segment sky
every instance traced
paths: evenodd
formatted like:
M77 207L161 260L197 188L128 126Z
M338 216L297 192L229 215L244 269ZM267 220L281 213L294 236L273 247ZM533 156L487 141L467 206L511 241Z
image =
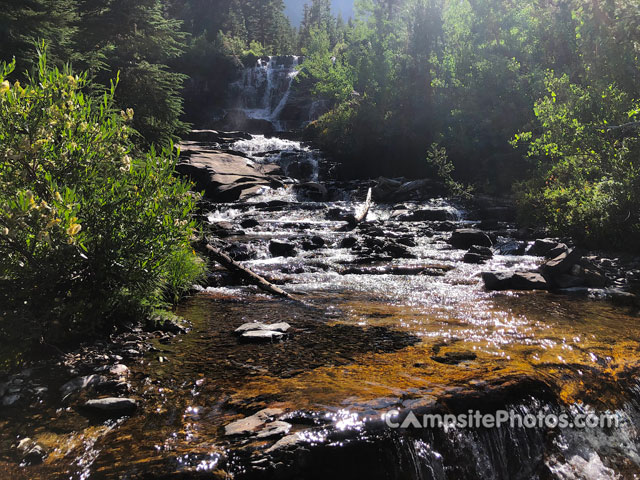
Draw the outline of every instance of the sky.
M285 11L291 20L292 24L297 27L301 21L303 13L303 7L305 3L310 3L310 0L285 0L286 7ZM345 22L349 18L353 16L353 6L354 0L332 0L334 15L341 11Z

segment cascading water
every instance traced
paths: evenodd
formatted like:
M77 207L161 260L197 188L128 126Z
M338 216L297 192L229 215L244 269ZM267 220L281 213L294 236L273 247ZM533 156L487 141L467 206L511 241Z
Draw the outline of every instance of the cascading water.
M255 66L245 69L240 80L231 86L237 91L236 108L244 112L249 119L265 120L271 122L277 130L286 130L286 125L281 122L280 116L290 97L293 82L298 73L298 67L300 63L300 56L270 56L258 59Z

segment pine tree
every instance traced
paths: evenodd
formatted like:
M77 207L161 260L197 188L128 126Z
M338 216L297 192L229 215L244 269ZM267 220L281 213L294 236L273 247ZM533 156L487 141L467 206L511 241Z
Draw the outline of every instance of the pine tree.
M116 96L117 103L123 108L131 107L135 110L134 126L147 143L163 144L185 129L185 125L181 122L182 104L180 92L185 76L170 70L166 63L182 55L185 45L185 35L181 30L181 21L166 18L165 13L166 4L159 0L84 0L80 6L80 31L78 37L78 47L82 52L84 65L101 84L105 85L119 73L120 80Z
M76 30L74 24L77 13L77 0L6 0L1 3L0 14L0 61L9 61L15 56L20 73L31 69L37 65L36 44L43 40L49 45L48 52L49 61L58 64L65 63L72 59L72 46L73 36Z

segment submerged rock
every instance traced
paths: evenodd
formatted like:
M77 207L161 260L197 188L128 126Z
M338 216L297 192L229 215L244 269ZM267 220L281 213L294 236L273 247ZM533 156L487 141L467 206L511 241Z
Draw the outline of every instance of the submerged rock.
M544 277L538 273L532 272L483 272L482 276L485 286L488 290L548 290L549 286Z
M123 416L132 414L137 408L137 402L130 398L123 398L110 397L98 399L90 400L83 405L83 407L88 412L107 416L113 418L117 418Z

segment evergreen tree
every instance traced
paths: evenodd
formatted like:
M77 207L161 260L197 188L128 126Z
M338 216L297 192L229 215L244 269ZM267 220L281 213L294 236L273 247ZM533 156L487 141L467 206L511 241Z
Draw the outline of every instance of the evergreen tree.
M0 61L9 61L15 56L21 73L25 70L30 70L37 65L37 55L35 45L41 40L46 40L49 46L49 61L58 64L68 62L72 57L73 47L72 43L75 30L74 24L77 12L77 0L4 0L0 5Z
M121 108L130 107L135 110L134 127L148 143L163 143L185 130L185 125L180 119L182 112L182 102L180 92L185 76L170 70L166 63L180 56L185 47L185 34L181 32L181 21L165 17L165 2L158 0L84 0L80 6L78 47L83 55L84 66L103 85L108 85L109 79L119 73L120 82L117 90L116 99Z

